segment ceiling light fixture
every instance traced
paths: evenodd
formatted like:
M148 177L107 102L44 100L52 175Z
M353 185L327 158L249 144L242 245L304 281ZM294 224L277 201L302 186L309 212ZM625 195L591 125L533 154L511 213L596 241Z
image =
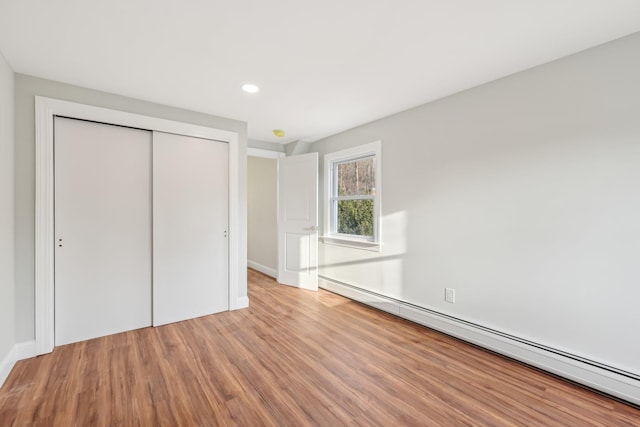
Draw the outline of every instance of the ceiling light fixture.
M258 86L254 84L247 83L247 84L242 85L242 90L248 93L256 93L260 90Z
M273 133L276 137L280 137L280 138L285 136L285 131L281 129L275 129L274 128Z

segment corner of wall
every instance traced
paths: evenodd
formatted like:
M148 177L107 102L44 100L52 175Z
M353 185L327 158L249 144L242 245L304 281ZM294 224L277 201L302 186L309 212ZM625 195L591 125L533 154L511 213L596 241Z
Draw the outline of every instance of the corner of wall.
M0 52L0 207L0 350L0 385L4 382L13 365L13 349L15 342L15 280L14 211L14 85L14 73L4 56Z
M247 147L260 150L266 150L274 152L283 153L285 152L285 145L277 143L270 142L250 139L248 139Z
M291 156L309 153L311 148L312 143L303 141L293 141L285 146L287 156Z
M13 348L0 360L0 388L3 385L10 373L16 361L15 352Z

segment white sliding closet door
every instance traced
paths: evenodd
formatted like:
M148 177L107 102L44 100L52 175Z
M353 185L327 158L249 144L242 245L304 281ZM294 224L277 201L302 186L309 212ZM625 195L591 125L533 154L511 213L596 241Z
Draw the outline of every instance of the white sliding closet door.
M229 310L228 258L228 144L222 142L158 132L154 132L153 163L153 209L154 213L153 236L153 267L154 289L153 296L154 326Z
M151 272L151 132L103 124L56 117L55 122L55 345L60 345L143 327L151 326Z

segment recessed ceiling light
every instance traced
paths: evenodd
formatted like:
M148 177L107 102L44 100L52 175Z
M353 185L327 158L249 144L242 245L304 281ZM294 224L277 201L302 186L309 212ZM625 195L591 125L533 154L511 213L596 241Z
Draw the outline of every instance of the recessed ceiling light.
M248 93L256 93L260 90L258 86L254 84L247 83L247 84L242 85L242 90L243 90Z
M285 131L281 129L275 129L274 128L273 133L276 137L284 137L285 135Z

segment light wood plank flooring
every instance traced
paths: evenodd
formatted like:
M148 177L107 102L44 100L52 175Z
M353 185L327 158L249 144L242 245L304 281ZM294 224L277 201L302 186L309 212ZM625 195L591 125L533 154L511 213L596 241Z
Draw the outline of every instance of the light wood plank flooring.
M640 426L640 410L441 334L321 290L316 293L275 284L273 280L250 269L248 282L252 307L155 328L148 328L56 348L52 354L18 362L0 392L0 426L205 426L228 425L255 426L337 426L344 425L377 426L423 425L428 426Z

